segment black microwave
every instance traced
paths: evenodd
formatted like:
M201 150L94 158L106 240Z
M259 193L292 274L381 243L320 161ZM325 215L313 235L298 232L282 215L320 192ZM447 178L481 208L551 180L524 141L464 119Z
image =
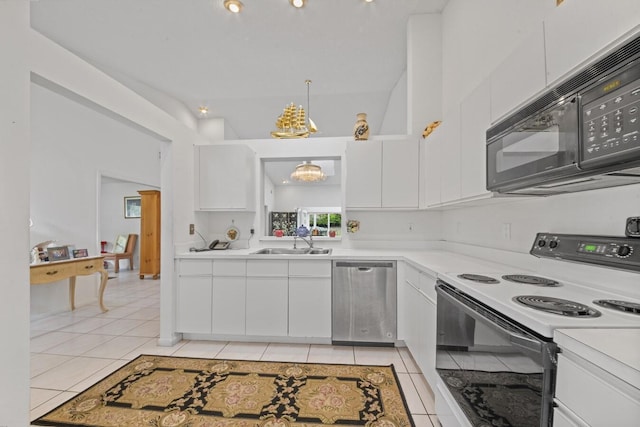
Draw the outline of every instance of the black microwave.
M498 193L530 195L548 195L630 184L640 183L640 36L638 36L517 111L492 126L487 132L486 162L487 168L487 189Z

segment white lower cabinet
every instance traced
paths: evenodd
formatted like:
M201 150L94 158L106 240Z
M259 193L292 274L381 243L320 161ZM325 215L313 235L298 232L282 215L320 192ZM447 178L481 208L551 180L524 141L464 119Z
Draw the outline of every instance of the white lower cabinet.
M177 324L178 332L210 334L212 331L212 276L184 276L179 278L177 293Z
M288 336L288 278L284 277L247 277L246 313L246 335L269 336Z
M419 272L412 267L407 266L404 294L405 332L405 342L415 361L430 384L435 384L437 374L435 370L436 338L436 307L435 300L431 300L429 288L435 286L435 278L423 272Z
M331 278L303 277L289 277L289 336L300 337L308 337L331 338Z
M184 259L178 261L178 273L176 306L177 314L177 332L197 334L243 336L286 337L327 340L331 338L331 262L327 260L288 260L226 259L204 260Z
M176 305L177 313L177 332L194 333L210 334L212 323L212 260L181 260L178 264L178 279Z
M564 426L595 427L624 426L637 426L640 413L640 390L596 365L569 351L564 350L558 357L555 403L560 407L554 409L554 427ZM574 416L568 416L564 414L569 413Z
M246 277L213 277L213 322L212 333L217 334L242 335L246 334L245 325Z
M213 320L212 331L214 334L231 335L244 335L246 322L245 316L246 286L246 260L231 260L215 259L213 265Z
M555 408L554 407L553 423L553 427L589 427L583 422L577 421L576 418L571 416L567 414L565 409L560 406Z

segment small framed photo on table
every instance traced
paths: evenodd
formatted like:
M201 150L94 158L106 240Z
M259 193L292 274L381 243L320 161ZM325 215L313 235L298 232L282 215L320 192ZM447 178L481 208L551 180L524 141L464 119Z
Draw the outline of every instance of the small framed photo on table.
M131 197L124 197L124 218L141 218L141 196L133 196Z
M65 260L69 259L69 251L67 246L60 246L58 247L50 247L46 248L47 252L48 259L50 262L53 261Z
M75 249L72 251L73 257L73 258L77 258L88 257L88 250L86 249Z

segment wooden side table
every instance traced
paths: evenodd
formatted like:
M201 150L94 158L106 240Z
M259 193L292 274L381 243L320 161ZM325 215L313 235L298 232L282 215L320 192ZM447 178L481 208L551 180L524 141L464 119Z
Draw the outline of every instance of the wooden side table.
M69 280L69 298L71 310L75 310L75 294L76 276L100 273L101 277L101 281L99 291L99 302L101 310L104 312L108 311L103 302L103 297L108 278L108 274L104 267L104 257L100 256L78 258L30 265L30 281L31 285L44 284L62 280L68 278Z

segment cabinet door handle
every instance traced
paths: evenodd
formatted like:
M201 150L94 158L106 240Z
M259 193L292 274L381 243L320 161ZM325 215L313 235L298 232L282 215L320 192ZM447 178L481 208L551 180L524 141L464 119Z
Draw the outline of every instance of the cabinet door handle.
M88 265L84 267L85 269L89 270L94 268L94 265Z
M58 273L58 270L55 270L51 271L47 271L46 274L52 276L50 275L54 275Z

